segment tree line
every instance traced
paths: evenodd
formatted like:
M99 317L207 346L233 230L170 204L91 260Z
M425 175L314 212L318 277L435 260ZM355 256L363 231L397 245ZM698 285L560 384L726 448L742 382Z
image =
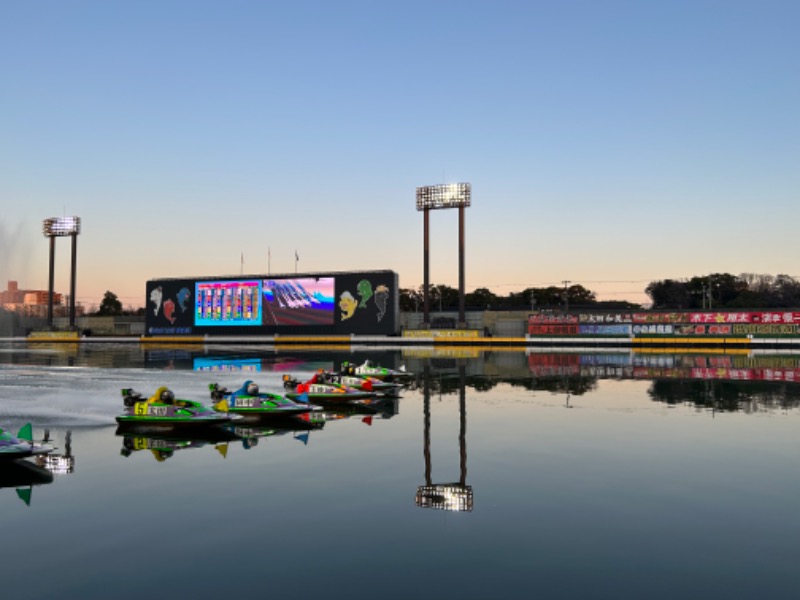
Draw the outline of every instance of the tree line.
M652 309L699 309L703 310L722 309L765 308L787 308L800 306L800 283L793 277L781 274L777 276L747 273L737 276L727 273L715 273L707 276L696 276L686 280L678 280L666 279L652 282L646 287L645 291L652 301Z
M499 295L484 287L465 293L465 309L470 310L548 310L590 306L597 308L624 309L640 308L640 305L625 301L598 301L594 292L577 283L566 287L549 286L540 288L530 287L518 292L512 292L507 295ZM457 309L459 301L458 289L445 285L437 284L429 286L429 310L433 311ZM399 300L400 310L406 312L419 312L423 310L423 285L418 288L401 288Z
M649 282L644 291L651 300L650 308L655 310L686 309L711 310L715 309L774 308L800 307L800 281L788 275L774 275L746 273L736 276L726 272L683 279L666 279ZM487 288L478 288L465 294L465 307L469 310L548 310L587 307L594 309L623 310L635 310L643 308L641 304L624 300L598 301L594 292L577 283L566 287L549 286L540 288L532 287L505 295L497 295ZM458 309L458 290L446 285L430 285L429 306L430 311ZM400 310L410 312L423 311L423 285L416 289L406 288L400 290Z

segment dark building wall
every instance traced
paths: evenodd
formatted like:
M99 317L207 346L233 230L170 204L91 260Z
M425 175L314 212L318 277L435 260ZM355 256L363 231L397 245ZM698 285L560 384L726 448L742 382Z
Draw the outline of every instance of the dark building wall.
M371 271L244 276L240 277L203 277L180 279L160 279L148 281L146 285L146 335L264 335L287 334L332 335L396 335L399 330L399 300L398 277L394 271Z

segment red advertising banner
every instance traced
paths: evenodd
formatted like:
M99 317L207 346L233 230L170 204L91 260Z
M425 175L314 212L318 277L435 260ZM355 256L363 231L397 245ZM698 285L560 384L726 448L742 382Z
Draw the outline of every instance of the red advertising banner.
M528 325L528 335L537 335L541 336L546 335L578 335L578 324L573 325Z
M633 323L680 323L703 324L747 324L751 323L764 324L800 324L800 312L782 311L752 312L695 311L695 312L649 312L633 313L631 316ZM627 313L620 313L621 318L627 317Z
M792 382L800 382L800 369L738 368L723 367L711 368L697 367L693 368L675 367L634 367L632 376L637 379L677 379L724 380L743 381Z
M557 354L533 353L528 355L528 365L531 373L537 377L576 375L580 375L580 355L574 354Z

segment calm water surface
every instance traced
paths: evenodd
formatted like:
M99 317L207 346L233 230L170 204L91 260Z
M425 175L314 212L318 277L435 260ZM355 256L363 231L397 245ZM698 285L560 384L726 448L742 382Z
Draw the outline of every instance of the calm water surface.
M216 598L255 593L290 598L495 598L510 595L543 598L796 598L800 583L795 557L800 546L800 413L798 409L800 370L795 356L576 354L464 351L434 354L429 350L350 352L275 352L254 348L155 349L122 346L85 348L0 346L0 424L14 430L30 420L39 436L48 428L62 458L52 482L31 487L8 480L0 493L0 527L6 547L0 569L5 597L40 598ZM232 387L254 378L266 390L280 391L283 373L301 376L368 357L390 367L404 364L415 374L401 399L372 414L332 414L321 429L291 431L266 424L245 440L171 440L171 445L116 435L115 417L120 411L122 386L149 393L164 384L181 397L205 400L210 381Z

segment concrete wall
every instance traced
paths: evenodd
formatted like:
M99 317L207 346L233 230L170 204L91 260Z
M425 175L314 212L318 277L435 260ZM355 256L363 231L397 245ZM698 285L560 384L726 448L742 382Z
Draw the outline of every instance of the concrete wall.
M525 337L529 311L471 311L465 313L467 329L482 331L494 337ZM141 316L119 316L115 317L83 316L76 318L76 326L82 334L100 336L142 336L145 332L145 318ZM423 312L400 312L400 324L402 329L412 330L421 329ZM454 324L458 322L458 312L454 311L430 312L430 318L433 323L438 319L445 319ZM26 328L46 328L46 321L37 320L37 323L14 324L15 335L24 335ZM0 312L0 338L11 334L11 316L6 317ZM57 329L68 329L69 322L68 318L54 318L54 324Z
M524 337L527 331L529 311L471 311L465 313L467 328L485 332L494 337ZM400 312L401 328L411 330L420 329L423 319L423 312ZM453 322L458 322L458 311L451 311L437 312L431 311L429 316L432 323L441 318L449 319Z
M139 336L144 335L145 327L145 316L83 316L76 318L76 326L83 335L112 336L123 336L132 335ZM69 329L69 318L54 318L54 326L58 329Z

